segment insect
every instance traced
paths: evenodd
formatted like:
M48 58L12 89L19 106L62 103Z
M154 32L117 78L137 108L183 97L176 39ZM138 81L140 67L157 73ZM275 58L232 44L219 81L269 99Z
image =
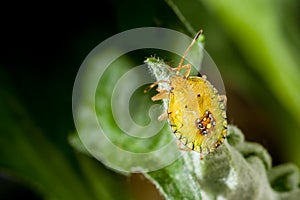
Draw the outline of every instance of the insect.
M226 95L220 95L215 87L208 81L204 75L200 76L190 76L191 66L190 64L183 65L184 60L190 49L198 39L202 32L202 30L200 30L195 37L185 52L176 68L171 68L176 72L167 80L160 80L150 85L145 91L146 92L161 83L168 84L170 89L163 89L157 88L158 93L150 99L154 101L165 99L168 99L168 109L159 118L159 120L168 119L172 130L175 135L180 142L188 148L185 149L195 151L200 153L201 160L203 159L202 155L208 154L218 148L225 140L227 133L227 120L225 108L226 106ZM182 76L180 73L183 70L185 70Z

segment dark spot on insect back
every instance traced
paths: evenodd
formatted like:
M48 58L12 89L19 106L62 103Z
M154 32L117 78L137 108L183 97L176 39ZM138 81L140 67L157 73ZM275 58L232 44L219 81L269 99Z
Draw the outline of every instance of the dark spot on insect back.
M200 117L202 118L197 118L195 122L196 127L200 130L200 134L205 136L209 134L209 132L216 124L215 120L211 112L207 110L203 115L203 116Z
M188 108L187 104L186 106L185 104L185 108Z
M197 97L200 97L202 95L198 94L197 93Z

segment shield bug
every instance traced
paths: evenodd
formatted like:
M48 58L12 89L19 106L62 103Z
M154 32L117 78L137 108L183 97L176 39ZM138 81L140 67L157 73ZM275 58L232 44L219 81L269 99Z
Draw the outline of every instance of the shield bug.
M170 85L169 89L157 89L158 93L152 97L153 101L168 99L168 107L165 113L160 116L158 120L168 119L170 125L173 132L179 141L189 149L186 150L192 150L200 153L200 157L214 151L216 149L223 143L227 133L227 120L225 108L226 106L226 95L220 95L217 90L207 79L205 75L199 76L190 76L191 66L190 64L183 65L184 60L190 49L195 43L202 32L202 30L200 30L195 37L192 42L186 50L177 67L175 68L171 68L175 73L170 76L168 80L159 80L150 85L145 91L146 92L160 83L164 83ZM185 70L182 76L180 73L183 70Z

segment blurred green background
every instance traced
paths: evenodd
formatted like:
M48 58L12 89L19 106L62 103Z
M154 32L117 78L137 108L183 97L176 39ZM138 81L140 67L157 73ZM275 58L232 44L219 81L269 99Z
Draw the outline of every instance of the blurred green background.
M93 48L107 38L122 31L137 27L156 26L174 29L194 37L193 30L203 29L206 37L206 49L217 65L222 75L228 96L228 110L229 122L241 128L247 140L259 142L268 149L273 158L273 165L285 162L292 162L300 166L300 157L298 146L300 139L300 2L295 0L266 0L236 1L212 0L136 1L107 0L94 4L87 2L81 2L66 6L53 2L42 5L9 5L2 7L9 15L2 13L1 19L0 101L0 199L14 199L22 197L33 199L161 199L158 193L148 181L140 175L125 177L108 170L98 161L77 152L69 145L68 138L75 130L73 122L71 105L72 99L72 89L76 74L83 60Z

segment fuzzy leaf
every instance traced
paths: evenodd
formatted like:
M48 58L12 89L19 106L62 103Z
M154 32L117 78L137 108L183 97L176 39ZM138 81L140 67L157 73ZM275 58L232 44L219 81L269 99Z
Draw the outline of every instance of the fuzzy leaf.
M167 199L215 199L219 198L232 199L260 199L264 200L271 199L292 199L296 198L299 192L298 183L298 169L293 165L283 165L272 169L271 158L267 151L261 145L254 143L246 142L242 133L236 126L229 126L227 139L223 145L214 152L204 157L204 160L200 160L199 154L194 152L184 152L181 158L171 165L157 171L147 173L146 175L157 187L165 197ZM158 72L164 71L161 68L169 67L161 62L154 62L151 60L150 68L156 68L160 69ZM158 73L154 76L161 80L160 75L166 76ZM156 69L153 69L152 72L156 72ZM280 188L285 192L280 192Z

